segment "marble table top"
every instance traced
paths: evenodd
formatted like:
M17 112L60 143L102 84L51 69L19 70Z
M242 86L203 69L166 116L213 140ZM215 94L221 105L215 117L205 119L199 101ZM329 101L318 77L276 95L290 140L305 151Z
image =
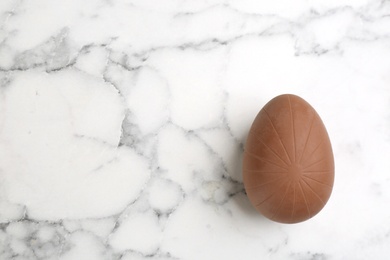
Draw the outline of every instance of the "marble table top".
M390 0L291 1L219 0L186 1L182 0L59 1L0 0L0 259L184 259L295 259L299 260L350 259L390 259ZM324 121L330 136L335 156L336 174L333 193L325 208L313 218L300 224L288 225L273 222L260 215L250 204L242 184L241 167L244 144L253 119L264 104L277 95L286 93L298 94L312 104Z

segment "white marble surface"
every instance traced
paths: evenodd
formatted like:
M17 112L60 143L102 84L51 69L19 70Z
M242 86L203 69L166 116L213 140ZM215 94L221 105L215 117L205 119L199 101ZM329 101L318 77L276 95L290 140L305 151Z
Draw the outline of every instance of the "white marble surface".
M390 1L364 0L299 1L211 0L192 1L176 0L79 1L21 0L0 0L0 259L312 259L390 259ZM334 191L324 210L307 222L294 225L283 225L265 219L252 208L243 190L241 168L243 145L253 118L268 100L281 93L293 93L301 96L314 106L326 125L334 148L336 171Z

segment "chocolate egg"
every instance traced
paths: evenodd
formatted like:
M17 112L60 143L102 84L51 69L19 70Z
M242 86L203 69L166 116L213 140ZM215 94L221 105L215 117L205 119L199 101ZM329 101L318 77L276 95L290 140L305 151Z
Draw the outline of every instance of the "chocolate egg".
M326 204L331 194L334 181L334 161L332 149L328 134L322 120L310 104L296 95L287 94L276 97L267 103L256 116L251 128L246 142L243 163L243 178L246 192L250 201L257 210L269 219L283 223L296 223L309 219L318 213Z

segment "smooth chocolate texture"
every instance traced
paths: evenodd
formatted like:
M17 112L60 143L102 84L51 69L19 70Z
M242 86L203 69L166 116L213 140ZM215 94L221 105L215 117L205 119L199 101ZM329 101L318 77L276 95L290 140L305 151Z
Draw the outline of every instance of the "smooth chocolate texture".
M267 103L256 116L251 128L246 142L243 163L243 178L246 191L249 199L255 208L266 217L272 220L283 223L297 223L312 218L325 206L331 194L334 181L334 161L332 149L329 137L323 122L313 107L297 95L285 94L276 97Z

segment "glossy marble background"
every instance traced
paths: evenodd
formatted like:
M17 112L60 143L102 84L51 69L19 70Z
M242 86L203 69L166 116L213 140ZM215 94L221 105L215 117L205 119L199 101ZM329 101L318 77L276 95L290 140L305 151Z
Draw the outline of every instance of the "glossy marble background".
M390 259L390 1L366 0L292 1L208 0L127 0L51 1L1 0L0 5L0 259L262 259ZM276 224L259 215L249 203L242 186L241 165L244 142L254 116L268 100L282 93L298 94L314 106L326 125L333 145L336 167L336 176L333 194L323 211L309 221L294 225Z

